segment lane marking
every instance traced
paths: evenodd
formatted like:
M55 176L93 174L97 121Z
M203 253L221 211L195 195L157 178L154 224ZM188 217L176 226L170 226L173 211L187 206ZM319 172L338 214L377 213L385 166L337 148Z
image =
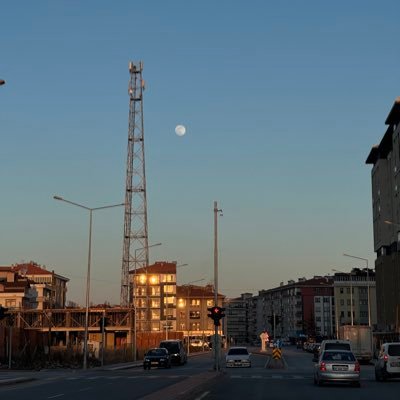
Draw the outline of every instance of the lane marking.
M46 397L49 399L60 397L65 395L62 393L63 394L59 394L52 396Z
M194 400L201 400L205 398L205 397L211 392L207 391L205 392L201 395Z

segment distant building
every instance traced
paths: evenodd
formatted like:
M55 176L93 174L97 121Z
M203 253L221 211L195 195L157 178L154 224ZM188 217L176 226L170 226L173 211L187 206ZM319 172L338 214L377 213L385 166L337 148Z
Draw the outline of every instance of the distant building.
M334 282L334 292L336 313L337 317L336 322L336 332L341 325L349 325L353 322L354 325L369 325L369 312L368 307L370 307L371 319L371 325L375 327L377 320L375 273L373 270L369 270L368 275L366 270L354 268L350 273L337 273L333 276ZM369 306L368 303L368 287L369 289ZM351 315L353 312L353 319Z
M159 261L149 266L130 271L131 278L130 303L133 304L137 314L136 321L138 331L151 331L176 330L176 262L163 262Z
M208 308L215 305L214 290L213 285L200 286L188 284L188 285L177 286L177 317L176 330L183 331L185 337L192 336L206 336L214 334L215 330L213 321L208 316ZM225 297L219 293L218 298L218 306L222 307L224 302ZM223 327L223 320L221 324Z
M50 308L57 309L61 309L65 307L67 287L67 283L69 279L57 274L53 271L49 271L32 261L28 263L15 264L11 266L0 267L0 273L7 275L8 272L13 274L17 277L15 282L27 282L30 284L24 289L26 293L24 294L25 300L18 303L17 308L23 307L41 310Z
M257 319L262 322L264 329L268 331L272 336L281 337L296 337L300 335L317 336L334 336L335 319L333 289L333 280L329 277L316 277L311 279L299 278L297 282L290 280L287 284L281 283L279 287L260 291L258 297L258 301L262 304L257 307L258 312Z
M41 266L31 261L28 263L14 264L11 268L12 270L29 279L31 283L31 288L32 298L35 296L36 300L32 306L32 308L40 310L51 308L54 309L61 309L65 308L66 302L67 284L69 279L60 275L55 273L54 270L50 271L43 266Z
M397 98L384 123L388 126L379 145L373 146L365 162L372 165L371 175L372 191L372 205L374 248L377 257L375 261L376 276L377 316L377 322L379 330L393 330L400 331L400 197L400 98ZM384 221L390 221L391 226Z
M255 330L255 323L249 321L254 316L252 308L253 303L252 301L253 297L252 293L243 293L240 297L226 300L226 330L227 340L229 344L247 344L251 343L257 333ZM254 328L251 330L249 329L250 325Z
M11 270L10 267L0 267L0 305L7 308L12 309L10 310L27 309L32 308L32 304L30 290L30 284L28 278L20 276L17 272Z

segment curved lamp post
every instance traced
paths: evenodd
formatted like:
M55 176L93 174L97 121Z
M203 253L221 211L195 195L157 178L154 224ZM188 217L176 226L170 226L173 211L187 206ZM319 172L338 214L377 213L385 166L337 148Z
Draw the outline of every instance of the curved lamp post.
M89 236L88 259L87 273L86 286L86 302L85 323L84 346L83 369L87 369L88 340L89 309L90 287L90 281L91 259L91 252L92 230L92 212L98 210L117 207L126 205L122 203L93 208L88 207L75 202L70 201L63 198L59 196L55 195L53 199L67 203L89 211Z

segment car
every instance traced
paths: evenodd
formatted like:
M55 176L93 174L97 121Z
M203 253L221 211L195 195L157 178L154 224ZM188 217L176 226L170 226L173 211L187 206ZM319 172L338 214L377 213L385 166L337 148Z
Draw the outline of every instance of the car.
M321 353L318 362L315 366L314 375L314 384L321 386L324 383L330 382L349 383L352 385L359 387L360 385L360 365L353 353L354 352L343 350L334 350L326 350Z
M182 365L187 363L187 354L183 343L182 340L170 339L172 340L164 340L160 342L159 347L167 349L170 355L172 363Z
M251 367L251 361L250 359L251 353L249 353L246 347L230 347L226 355L226 366L227 368L232 367Z
M151 369L152 366L162 367L166 368L170 368L171 366L171 359L170 355L166 349L164 348L153 348L149 350L148 351L144 356L143 367L145 369Z
M400 378L400 342L396 342L392 343L385 343L381 345L379 353L378 358L375 364L375 379L378 381L385 381L391 378Z
M319 348L320 353L324 352L326 350L339 350L352 351L351 344L349 340L323 340L320 345L320 350Z

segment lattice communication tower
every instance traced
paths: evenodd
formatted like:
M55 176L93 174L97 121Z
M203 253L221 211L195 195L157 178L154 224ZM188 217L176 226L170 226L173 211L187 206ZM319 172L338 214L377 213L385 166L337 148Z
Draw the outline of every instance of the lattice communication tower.
M127 150L126 182L124 228L124 237L122 267L121 288L121 296L120 298L121 306L126 307L132 302L132 291L130 290L129 273L130 270L148 266L149 260L148 235L147 207L146 188L145 165L144 136L143 111L143 100L144 82L142 78L143 62L136 63L130 61L129 66L130 79L128 88L129 102L128 145Z

